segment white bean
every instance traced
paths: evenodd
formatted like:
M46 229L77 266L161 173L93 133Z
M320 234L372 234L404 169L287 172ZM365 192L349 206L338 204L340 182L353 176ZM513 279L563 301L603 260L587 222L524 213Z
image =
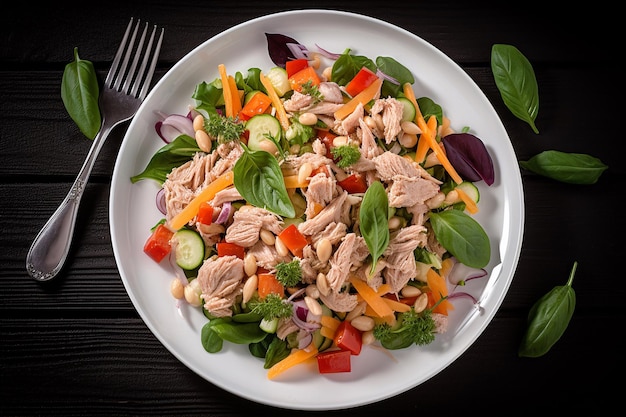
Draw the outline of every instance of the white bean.
M211 153L211 139L208 134L204 130L200 129L195 131L195 139L199 148L203 151L207 153Z
M319 291L322 295L326 296L328 295L330 290L327 278L325 274L320 272L317 276L316 280L316 284Z
M333 139L333 146L337 147L346 145L348 142L348 138L345 136L338 136Z
M298 118L298 121L303 125L312 126L316 124L318 120L318 116L315 114L311 112L304 112L306 113L302 113Z
M316 251L318 258L321 262L326 262L330 259L332 252L332 245L329 239L325 238L321 238L317 244Z
M247 276L251 277L252 275L256 274L257 269L258 267L256 261L256 257L255 255L251 253L247 253L244 259L244 270Z
M170 287L170 291L172 295L175 299L182 299L184 296L184 287L181 280L178 278L176 278L171 282Z
M374 336L373 331L370 330L370 331L363 332L362 337L362 344L365 345L370 345L376 341L375 337Z
M319 289L317 288L316 284L310 284L306 287L305 292L305 294L310 297L314 299L318 299L320 295Z
M364 314L366 310L367 304L365 301L362 301L352 310L346 315L345 320L349 321L349 322L353 320L355 318Z
M350 321L353 327L363 332L373 330L375 323L374 319L368 316L362 315L357 317L356 317Z
M401 293L402 296L407 297L414 297L419 296L422 292L420 289L414 286L410 285L406 285L406 286L402 288Z
M401 123L401 127L404 132L407 133L416 135L422 133L421 130L414 122L410 121L404 121Z
M279 256L286 256L290 253L288 248L282 241L278 236L276 236L274 245L277 252Z
M195 279L184 287L184 297L187 302L194 307L198 307L202 304L200 295L201 291L197 279Z
M305 296L304 299L306 305L310 312L315 315L320 315L324 312L323 311L321 306L317 300L309 296Z
M313 165L309 162L304 162L306 163L302 164L298 171L298 182L301 183L305 183L311 174L313 170Z
M405 132L401 134L399 139L399 143L406 148L411 148L417 145L417 135L411 133Z
M425 310L426 307L428 302L428 297L427 293L422 293L416 300L414 304L414 309L416 313L420 313Z
M204 116L201 114L197 114L193 120L193 128L194 132L199 130L203 130L204 128Z
M260 237L261 239L266 245L271 246L275 245L276 236L270 231L266 229L261 229L260 233Z
M243 302L246 303L251 299L258 286L258 276L255 274L253 274L245 281L242 294L243 296Z

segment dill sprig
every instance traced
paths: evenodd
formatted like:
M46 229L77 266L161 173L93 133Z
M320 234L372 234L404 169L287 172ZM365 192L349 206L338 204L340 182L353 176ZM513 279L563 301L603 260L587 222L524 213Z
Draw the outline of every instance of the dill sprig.
M210 137L217 138L219 143L224 143L233 141L239 139L245 130L243 123L238 122L235 118L216 115L212 115L207 119L205 119L204 128Z
M312 97L313 101L312 105L320 102L324 100L324 97L319 90L318 86L314 85L311 80L310 80L301 85L302 89L301 92Z
M266 320L272 320L276 318L287 318L292 316L293 312L293 307L291 303L283 298L279 295L274 293L270 293L263 299L259 299L257 298L248 302L252 312L260 315Z

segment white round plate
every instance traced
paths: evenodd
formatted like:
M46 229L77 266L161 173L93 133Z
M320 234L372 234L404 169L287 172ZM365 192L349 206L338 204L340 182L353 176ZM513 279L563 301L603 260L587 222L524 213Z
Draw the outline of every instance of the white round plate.
M304 410L328 410L354 407L379 401L404 392L428 380L453 362L479 337L496 313L511 283L521 250L524 218L522 185L515 155L507 133L488 99L466 73L442 52L414 34L385 22L363 15L327 10L299 10L278 13L254 19L223 32L197 47L176 64L155 86L128 127L113 174L110 199L110 221L113 249L122 280L133 304L148 327L167 349L189 368L213 384L246 399L281 408ZM265 33L286 34L315 51L316 45L339 54L349 47L353 53L374 59L378 56L392 56L412 71L416 80L414 87L417 97L427 96L441 105L453 128L459 130L466 126L485 143L494 161L496 182L489 187L480 181L480 212L474 216L490 237L492 250L488 279L476 280L462 288L481 300L478 308L465 298L455 299L448 331L426 347L415 347L391 352L395 360L384 352L368 347L352 359L352 372L337 374L319 374L314 364L292 368L274 380L268 380L262 361L250 355L246 346L225 343L223 351L212 355L203 350L200 339L201 328L207 321L200 310L186 306L179 310L169 290L172 274L142 253L150 229L162 217L155 205L155 193L160 186L150 179L131 184L130 177L142 171L152 156L163 144L155 133L156 111L186 114L189 105L196 104L191 96L196 85L203 81L210 82L219 76L218 65L224 63L229 75L256 67L266 71L274 66L268 55Z

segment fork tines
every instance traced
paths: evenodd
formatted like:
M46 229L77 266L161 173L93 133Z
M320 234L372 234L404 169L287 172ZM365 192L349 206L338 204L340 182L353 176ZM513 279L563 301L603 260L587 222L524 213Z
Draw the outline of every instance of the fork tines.
M138 41L136 42L139 29L142 21L138 19L133 31L133 18L131 18L119 47L114 58L111 68L105 81L105 85L116 90L141 99L145 98L147 94L157 61L159 54L163 37L164 29L160 28L160 34L155 46L154 42L158 27L154 25L146 47L144 48L149 25L146 21L142 32ZM141 59L140 69L135 73L135 71ZM127 68L132 56L132 60L130 68L127 72ZM148 71L145 70L149 64Z

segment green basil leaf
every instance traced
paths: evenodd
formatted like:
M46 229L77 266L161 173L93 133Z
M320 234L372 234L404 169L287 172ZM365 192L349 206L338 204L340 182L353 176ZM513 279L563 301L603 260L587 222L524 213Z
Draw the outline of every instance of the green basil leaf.
M244 152L237 161L233 169L234 175L234 185L247 202L257 207L263 208L283 217L291 218L295 217L295 209L286 189L281 169L275 157L266 151L251 151L244 146Z
M389 57L379 57L376 58L376 63L380 71L389 76L395 79L398 83L393 83L387 80L384 80L381 92L381 97L389 97L387 96L397 97L402 89L402 86L406 83L413 84L415 81L413 75L410 70L393 58Z
M64 105L68 113L83 134L93 140L101 128L101 117L98 100L99 92L99 86L95 70L92 63L89 61L80 59L78 53L78 48L74 48L74 61L66 65L63 74L61 88L61 97Z
M229 319L223 318L217 318L210 321L203 326L201 330L201 343L203 347L207 352L212 353L216 353L222 350L223 346L223 339L211 328L216 324L229 321Z
M489 262L491 253L489 238L479 223L475 221L472 217L459 210L448 210L437 213L433 212L430 213L430 222L437 239L442 246L458 259L458 261L468 266L476 268L484 268Z
M267 350L265 357L264 365L264 369L268 369L285 358L290 354L290 349L287 342L283 340L281 340L278 336L274 336Z
M136 175L131 177L131 182L134 183L144 179L154 179L162 185L173 168L177 167L192 159L195 154L200 151L194 138L186 135L180 135L175 140L159 149L152 157L144 171Z
M371 272L375 271L376 263L387 247L389 243L389 234L388 221L389 215L388 198L385 189L381 182L375 181L367 190L362 200L359 212L359 225L360 231L367 245L372 257L372 263Z
M521 167L540 175L566 183L577 184L592 184L596 183L601 175L608 167L597 158L586 154L568 153L553 150L549 150L536 155L531 158L527 161L519 161Z
M565 331L574 313L576 301L576 296L572 284L577 265L575 261L568 280L565 286L557 286L542 297L534 304L529 312L527 329L519 348L518 353L519 357L538 357L543 355L548 352L551 348L561 337Z
M375 63L370 59L364 56L351 55L349 50L347 50L334 62L331 74L332 80L341 86L345 86L348 82L352 80L359 70L364 66L376 73L377 68Z
M441 106L436 103L431 99L427 97L422 97L417 99L417 103L422 114L425 120L429 119L431 115L435 116L439 125L443 124L443 111Z
M534 71L531 64L525 56L515 47L511 45L501 44L493 44L491 54L491 67L495 82L505 104L514 115L529 124L534 132L538 134L539 132L535 124L535 120L538 114L539 104L538 87Z

